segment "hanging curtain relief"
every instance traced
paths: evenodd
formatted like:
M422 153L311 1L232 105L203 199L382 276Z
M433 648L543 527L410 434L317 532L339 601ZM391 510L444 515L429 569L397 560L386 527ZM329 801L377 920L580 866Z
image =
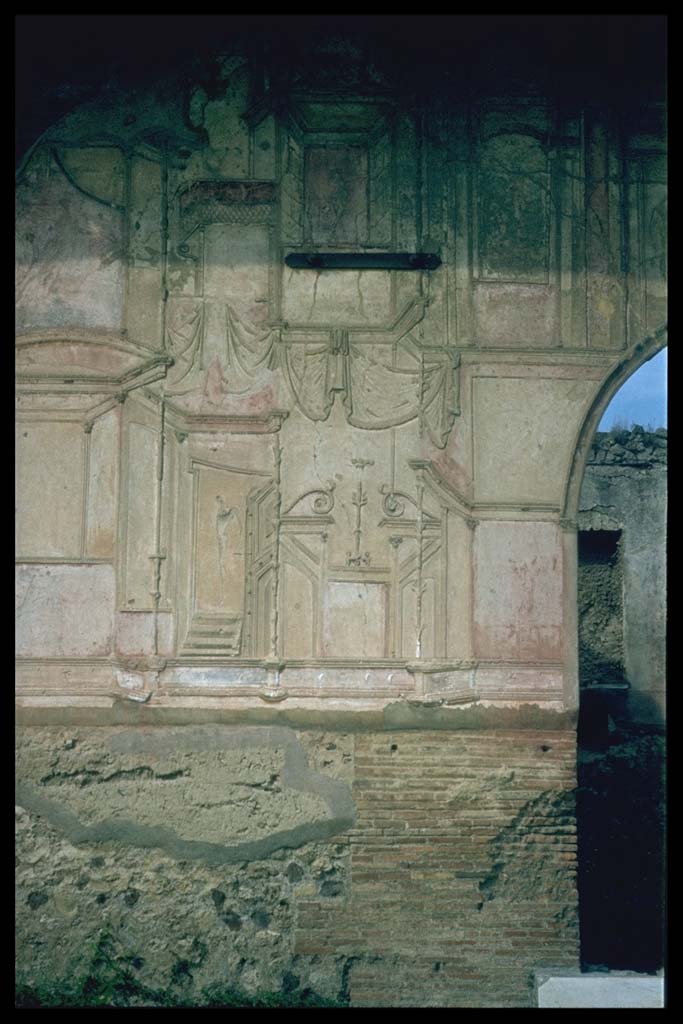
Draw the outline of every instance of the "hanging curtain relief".
M284 340L278 328L263 332L241 319L232 307L226 306L224 349L220 367L210 365L208 375L220 373L223 388L230 394L244 394L253 387L254 378L263 370L283 369L299 409L311 420L324 421L329 417L336 395L340 394L348 422L359 429L382 429L398 426L417 419L421 433L425 433L438 448L444 448L458 412L458 356L447 349L420 346L408 335L399 341L376 343L353 342L347 330L332 330L328 339L321 342ZM196 372L200 334L201 305L184 310L169 332L171 345L177 360L176 369L170 375L170 394L182 394L196 387L190 360Z

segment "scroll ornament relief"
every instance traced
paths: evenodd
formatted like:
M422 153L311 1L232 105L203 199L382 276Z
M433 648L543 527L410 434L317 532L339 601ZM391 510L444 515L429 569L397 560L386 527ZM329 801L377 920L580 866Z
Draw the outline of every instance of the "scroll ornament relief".
M306 593L312 625L311 653L296 649L297 657L349 657L350 651L363 652L362 657L421 661L445 658L449 571L444 535L445 516L443 498L432 492L422 463L410 467L416 472L414 497L386 483L376 488L367 479L376 461L357 457L349 461L354 470L352 479L339 478L349 506L349 523L336 522L329 514L334 506L334 485L306 492L285 508L282 521L285 540L284 561L297 597L284 600L285 633L288 637L298 628L293 609ZM333 535L342 533L350 541L343 561L328 557ZM378 497L385 518L373 522Z

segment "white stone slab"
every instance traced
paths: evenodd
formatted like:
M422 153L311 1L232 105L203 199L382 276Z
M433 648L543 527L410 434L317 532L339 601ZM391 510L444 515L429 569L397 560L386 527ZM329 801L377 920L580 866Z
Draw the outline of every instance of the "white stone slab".
M615 972L581 974L577 972L565 972L554 974L540 971L536 973L537 989L537 1004L539 1008L664 1008L664 978L662 974L656 976L614 971Z

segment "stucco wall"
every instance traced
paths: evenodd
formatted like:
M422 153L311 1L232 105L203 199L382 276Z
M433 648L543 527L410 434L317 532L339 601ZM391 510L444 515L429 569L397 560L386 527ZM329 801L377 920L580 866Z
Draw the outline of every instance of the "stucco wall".
M254 58L237 55L208 58L212 85L197 67L179 68L157 84L82 104L49 129L20 169L17 214L17 517L19 691L22 699L107 701L131 690L168 706L278 697L378 700L423 694L498 701L536 699L557 710L577 703L571 610L575 599L573 513L564 503L578 436L610 375L663 344L664 283L654 211L663 201L663 163L651 143L658 116L635 122L629 141L633 182L622 179L609 109L559 110L547 96L429 100L420 116L359 50L330 56L354 74L354 87L331 84L328 69L313 64L301 80L276 63L266 83ZM379 252L431 252L436 269L369 269L363 262ZM318 250L362 260L357 269L292 268L286 261ZM554 131L562 145L544 145Z

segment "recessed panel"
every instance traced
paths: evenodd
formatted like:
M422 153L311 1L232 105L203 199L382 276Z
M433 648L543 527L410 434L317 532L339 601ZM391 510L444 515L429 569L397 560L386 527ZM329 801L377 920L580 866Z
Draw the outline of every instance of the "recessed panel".
M521 376L505 378L488 377L474 379L474 480L476 501L485 502L550 502L558 505L562 502L577 432L598 385L592 380L559 378L535 379Z
M197 470L195 489L196 509L195 530L194 611L241 615L244 605L246 513L247 494L255 484L252 475L237 474L224 470L202 467Z
M385 656L386 610L386 588L384 584L355 582L329 582L325 602L323 637L324 656L350 659L381 658Z
M554 524L538 522L496 522L480 522L475 532L474 557L474 622L475 656L486 660L505 661L561 661L563 654L563 560L560 528Z
M108 565L22 565L17 567L16 594L16 654L20 657L48 657L57 658L80 657L100 657L108 655L112 648L114 604L114 568ZM63 682L68 685L68 668Z
M90 435L88 495L86 514L86 555L90 557L113 558L116 530L119 429L118 411L112 411L95 422Z
M268 322L268 288L270 255L269 251L268 230L265 226L252 224L212 224L205 227L204 274L204 296L214 304L221 303L223 331L230 329L231 325L227 316L226 307L241 321L247 325L262 326ZM234 330L240 328L232 324Z
M328 147L311 147L306 151L305 164L305 222L306 238L315 244L328 245L357 245L365 242L368 228L368 161L366 148L349 146L332 146Z
M79 557L81 550L81 531L83 515L83 469L84 433L80 424L57 422L17 423L16 468L17 533L16 538L17 555L27 557Z
M550 226L549 221L549 177L547 171L547 159L540 144L532 137L516 134L507 134L492 138L481 147L478 176L478 209L479 273L483 279L546 283L548 279Z

